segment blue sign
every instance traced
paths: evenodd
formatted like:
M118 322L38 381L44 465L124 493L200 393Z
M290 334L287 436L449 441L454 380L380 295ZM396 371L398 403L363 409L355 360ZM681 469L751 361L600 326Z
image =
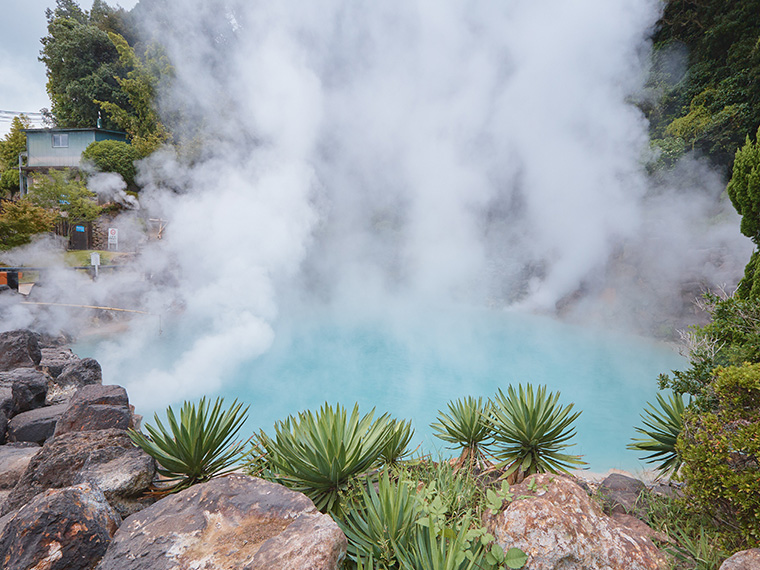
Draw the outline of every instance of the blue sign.
M85 232L85 227L83 226L76 226L75 229L75 231L80 232Z

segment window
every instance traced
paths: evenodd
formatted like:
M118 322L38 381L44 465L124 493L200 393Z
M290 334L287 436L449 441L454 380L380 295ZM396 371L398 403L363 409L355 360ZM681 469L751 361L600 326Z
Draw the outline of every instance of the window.
M54 148L59 147L69 147L68 140L68 134L52 134L52 145Z

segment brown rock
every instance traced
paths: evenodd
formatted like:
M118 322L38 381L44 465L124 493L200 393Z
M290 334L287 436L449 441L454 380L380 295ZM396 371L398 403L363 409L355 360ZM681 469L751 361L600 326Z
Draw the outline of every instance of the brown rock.
M0 562L5 570L89 570L95 567L103 555L121 520L106 501L101 491L88 483L63 489L51 490L38 496L6 520L0 536Z
M34 367L38 365L41 359L41 354L36 335L28 330L15 330L2 333L0 333L0 371L5 371L23 367Z
M125 430L129 427L132 416L126 391L123 387L114 385L88 385L79 389L71 399L68 406L56 425L55 436L74 431L87 431L112 428Z
M11 382L12 398L13 402L12 415L20 413L41 407L45 405L49 377L44 373L35 369L25 368L21 368L10 372L0 373L1 382Z
M278 570L338 570L345 555L346 538L331 518L318 512L311 501L303 495L267 481L235 474L192 487L175 495L171 495L125 520L97 570L163 570L187 568L203 569Z
M760 570L760 549L751 549L749 550L741 551L734 554L723 562L719 570Z
M597 491L603 502L604 510L607 514L617 513L624 514L634 514L640 517L645 514L642 503L641 497L646 488L643 482L632 477L617 473L612 473L603 480Z
M63 488L86 481L92 481L102 489L110 503L118 509L121 502L126 502L137 508L142 505L140 497L147 489L155 473L155 465L152 459L140 449L134 446L124 430L111 429L67 433L47 441L40 452L31 461L3 507L1 514L17 509L39 494L51 488Z
M522 483L511 488L516 498L502 511L494 515L486 514L483 521L503 548L519 547L529 556L526 568L533 570L607 570L611 569L642 570L663 570L668 567L667 559L646 536L635 530L619 524L603 513L598 505L591 500L583 489L569 479L561 476L543 474L530 477ZM534 491L529 488L530 480L535 480Z

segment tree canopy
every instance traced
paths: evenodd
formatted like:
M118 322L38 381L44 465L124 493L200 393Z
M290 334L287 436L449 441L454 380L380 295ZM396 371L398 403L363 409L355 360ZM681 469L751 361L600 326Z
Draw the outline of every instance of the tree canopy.
M92 142L82 154L82 159L91 162L100 172L114 172L121 176L129 189L135 190L136 167L134 163L141 157L134 146L122 141L110 140Z
M28 118L22 115L13 118L10 131L0 142L0 197L11 197L19 191L19 177L18 166L19 154L25 151L26 147L26 137L22 130L28 128L31 124Z

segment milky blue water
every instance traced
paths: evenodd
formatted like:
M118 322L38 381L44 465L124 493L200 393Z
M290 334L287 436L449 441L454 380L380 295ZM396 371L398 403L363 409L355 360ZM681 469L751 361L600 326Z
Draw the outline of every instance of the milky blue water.
M488 397L512 383L546 384L550 391L561 391L560 403L571 404L583 412L576 423L577 435L571 452L583 455L592 471L601 472L614 468L636 471L646 468L635 453L626 449L646 402L655 398L657 374L684 367L685 360L667 346L647 340L564 324L550 318L499 311L469 310L443 316L434 314L406 315L401 319L365 319L319 313L275 322L276 338L270 351L242 365L235 375L225 379L221 395L242 400L251 406L245 432L261 429L271 433L274 422L305 409L316 409L326 401L351 406L357 401L362 411L390 412L394 417L411 419L417 432L413 442L426 452L447 452L444 443L433 437L429 425L450 400L469 395ZM172 350L171 333L156 343L156 351ZM78 353L97 356L97 346L82 346ZM137 410L150 419L154 410Z

